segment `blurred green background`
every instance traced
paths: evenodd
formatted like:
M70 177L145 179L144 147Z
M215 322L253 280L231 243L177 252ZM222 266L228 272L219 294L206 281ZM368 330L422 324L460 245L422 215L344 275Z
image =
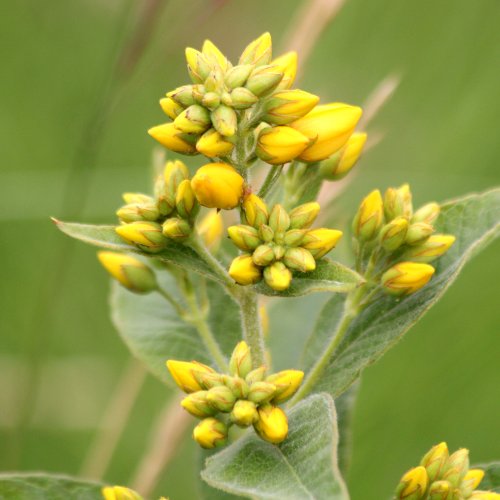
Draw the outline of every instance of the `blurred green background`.
M233 59L244 45L267 29L272 33L276 48L281 50L300 2L169 0L21 0L3 3L0 17L2 77L0 196L1 316L0 389L0 470L45 470L78 474L107 402L129 356L110 323L107 306L108 278L95 260L95 249L71 241L55 230L48 217L91 222L112 222L123 191L148 189L153 141L146 134L147 127L165 121L157 103L164 92L187 81L182 49L187 45L198 47L207 36ZM367 130L385 133L384 140L366 154L331 216L337 227L344 227L361 197L373 188L410 182L417 203L443 200L500 183L498 118L500 110L500 3L496 0L348 0L333 22L326 27L304 68L301 86L323 98L361 104L380 81L393 72L403 76L400 87ZM499 292L498 242L469 264L446 295L397 347L364 374L355 415L353 461L348 480L354 500L387 499L400 476L433 444L445 439L451 447L470 447L473 462L500 459ZM149 441L150 430L170 393L164 386L150 377L136 403L105 480L127 485ZM187 438L156 489L174 500L197 498L195 447ZM279 306L272 315L271 341L278 366L299 354L282 351L292 336L303 342L308 330L281 324ZM308 299L311 311L317 309L321 296Z

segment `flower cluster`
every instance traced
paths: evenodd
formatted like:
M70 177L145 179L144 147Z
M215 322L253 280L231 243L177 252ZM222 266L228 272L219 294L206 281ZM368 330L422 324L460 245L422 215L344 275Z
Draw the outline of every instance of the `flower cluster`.
M163 111L171 118L172 122L152 127L148 133L164 146L173 151L185 154L202 154L210 158L229 158L233 154L238 161L229 162L248 165L257 157L272 165L284 164L296 158L305 162L315 162L326 159L342 149L352 135L362 113L361 108L341 103L318 105L319 97L299 89L292 89L297 69L297 55L293 51L273 59L270 33L265 33L247 46L234 66L210 40L204 42L201 52L191 48L186 49L187 69L194 84L182 86L168 93L159 101Z
M202 420L193 431L194 440L204 448L214 448L226 444L230 426L234 424L240 427L248 427L252 425L261 438L272 443L280 443L286 438L288 431L288 423L286 415L277 405L289 399L297 390L303 378L304 372L297 370L287 370L266 376L266 369L263 365L253 370L250 349L243 340L237 345L232 354L229 366L230 374L222 374L203 364L195 361L189 362L171 360L167 361L167 366L173 378L179 387L189 395L180 403L189 413Z
M270 210L264 200L253 194L248 194L242 204L242 217L244 224L228 227L229 237L236 246L245 253L235 258L230 266L229 274L238 284L245 285L256 283L264 277L265 282L274 290L283 291L289 287L292 279L292 271L307 272L316 269L316 262L329 252L343 235L341 231L323 228L309 229L318 215L321 206L316 202L306 203L295 208L288 213L281 205L277 204Z
M402 477L395 493L395 500L450 500L454 499L461 500L500 500L500 494L488 491L476 490L485 475L481 469L469 469L469 451L465 449L460 449L450 455L446 443L442 442L432 448L422 459L419 466L409 470Z
M442 256L455 241L455 236L443 234L433 234L435 230L433 224L441 209L437 203L429 203L413 212L412 195L408 184L404 184L400 188L388 188L383 199L379 190L374 190L363 200L353 221L353 230L359 262L367 256L371 257L366 271L369 275L375 269L384 271L379 281L387 292L396 296L414 293L428 283L436 269L428 263Z

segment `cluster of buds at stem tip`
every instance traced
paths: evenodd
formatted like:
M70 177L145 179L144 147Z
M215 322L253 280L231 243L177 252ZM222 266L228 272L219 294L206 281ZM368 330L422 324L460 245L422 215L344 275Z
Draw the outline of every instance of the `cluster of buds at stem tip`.
M316 262L334 248L342 235L341 231L326 228L310 229L320 210L319 203L311 202L299 206L288 212L279 203L270 210L265 202L255 194L248 194L242 204L242 223L228 228L229 239L244 253L234 259L229 269L230 276L240 285L250 285L258 282L263 278L269 287L277 291L283 291L289 288L292 280L292 272L308 272L316 269Z
M493 492L476 490L485 475L481 469L469 469L469 451L465 449L460 449L450 455L446 442L442 442L429 450L424 456L418 466L407 471L402 477L396 489L394 499L401 500L500 500L500 495Z
M187 70L193 82L168 92L160 101L161 108L172 121L151 128L148 133L169 150L188 155L199 154L225 161L239 155L244 148L247 163L256 156L272 165L283 164L296 158L306 162L315 162L335 156L328 178L344 175L354 164L358 158L367 134L352 135L361 116L361 108L342 103L319 104L319 97L303 90L292 88L297 70L297 54L291 51L273 59L271 35L265 33L245 47L237 64L233 64L211 41L206 40L200 51L193 48L186 48Z
M381 284L386 292L396 296L414 293L428 283L436 270L429 263L446 253L455 241L454 235L434 234L435 229L433 224L440 212L440 207L436 202L428 203L414 212L412 202L412 196L408 183L397 188L388 188L383 198L379 190L375 190L363 199L353 221L353 230L358 258L370 260L379 274Z
M203 448L216 448L227 443L229 429L233 424L243 428L252 426L261 438L272 443L281 443L288 435L288 423L286 415L278 405L288 400L296 392L302 381L304 373L298 370L285 370L267 376L265 365L255 368L252 363L250 348L243 340L234 348L229 365L229 373L225 374L217 372L208 366L195 361L189 362L171 360L167 361L167 367L177 385L188 394L181 402L183 408L201 421L193 430L193 438Z
M122 225L116 227L117 234L128 243L136 246L143 251L150 253L161 252L167 245L169 241L184 242L191 236L195 220L200 208L189 177L189 171L183 162L178 160L167 162L162 173L158 176L155 183L154 196L150 196L139 193L125 193L123 197L126 204L116 211Z

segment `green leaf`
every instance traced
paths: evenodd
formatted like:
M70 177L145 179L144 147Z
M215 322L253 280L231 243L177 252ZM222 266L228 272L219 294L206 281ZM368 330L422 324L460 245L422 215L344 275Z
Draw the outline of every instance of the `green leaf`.
M271 296L289 297L300 296L316 292L328 292L347 293L363 283L363 279L359 274L347 267L339 263L326 259L318 261L316 269L313 271L305 273L296 272L289 288L281 293L270 288L264 281L255 286L256 291L261 294Z
M206 466L200 475L210 485L228 492L258 499L282 499L293 500L318 499L341 500L348 499L348 494L343 480L338 471L336 453L338 439L335 407L331 398L324 393L307 398L288 412L289 422L289 434L287 439L277 447L262 440L251 430L241 439L206 461Z
M453 282L466 262L499 234L500 188L480 194L475 194L444 204L436 225L438 232L454 234L458 240L444 256L435 262L436 273L431 282L418 292L405 298L400 299L384 296L368 307L351 323L343 340L330 359L322 377L313 388L315 392L327 391L335 398L344 392L359 375L362 370L377 360L407 332L444 293ZM303 356L304 366L308 369L324 350L327 343L339 320L343 300L334 296L325 306L309 339Z
M74 223L67 223L53 219L57 227L64 233L76 239L92 245L116 251L127 252L131 252L142 255L149 258L156 258L161 261L191 270L212 279L219 280L219 278L201 258L197 254L194 250L184 245L171 242L165 249L158 253L153 254L144 252L132 245L125 243L120 236L115 233L115 226L107 225L94 225Z
M62 475L52 475L41 473L13 473L11 474L0 474L0 499L25 500L102 500L103 498L101 491L103 485L96 483L73 478Z
M203 500L234 500L243 498L239 495L234 495L214 488L209 485L198 476L198 487L200 498ZM216 454L220 450L205 450L200 447L198 447L197 457L198 467L199 470L203 469L205 463L208 458Z
M195 360L215 366L210 354L201 339L195 327L183 321L172 306L162 296L155 292L147 295L136 295L114 281L111 297L112 320L116 328L133 355L143 362L153 374L165 383L173 383L165 367L166 359ZM229 357L236 344L241 338L241 327L238 307L230 297L226 295L221 286L214 282L208 282L208 294L210 301L210 311L208 320L215 338L224 354ZM178 294L174 278L166 271L156 272L161 286L177 298Z
M500 462L492 462L490 463L474 465L472 468L478 468L484 470L485 474L483 479L477 489L482 490L490 490L500 494Z

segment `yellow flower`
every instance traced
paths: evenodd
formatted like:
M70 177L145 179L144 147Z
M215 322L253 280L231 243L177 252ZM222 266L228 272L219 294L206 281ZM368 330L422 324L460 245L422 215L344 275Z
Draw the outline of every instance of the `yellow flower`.
M210 158L226 156L231 152L234 147L232 143L228 141L218 132L214 129L210 129L199 138L196 144L196 149L201 153Z
M364 240L371 240L377 235L383 221L384 209L382 198L379 190L374 190L365 197L362 201L353 222L353 231L356 236Z
M163 111L173 120L182 112L184 108L171 98L167 97L160 100L160 105Z
M386 291L394 295L408 295L417 291L428 283L435 271L433 267L427 264L410 262L401 262L392 267L382 275L381 282Z
M156 277L150 268L134 257L120 253L108 251L99 251L98 258L102 265L111 275L115 279L128 289L137 293L147 293L156 289L157 285Z
M414 498L415 500L423 498L423 496L427 488L428 480L427 472L423 466L419 466L410 470L404 474L396 491L396 498L401 499Z
M251 254L244 254L237 257L233 260L229 269L229 274L239 285L248 285L256 283L262 279L262 273L260 268L254 264Z
M171 360L167 360L166 365L176 383L184 392L189 393L204 390L197 381L194 375L194 372L198 372L215 373L213 369L201 363L195 361L189 362Z
M132 490L128 488L120 486L109 486L102 488L102 493L105 500L142 500L142 498L139 494Z
M273 399L271 403L275 404L282 403L291 397L295 393L302 382L304 376L304 372L297 370L285 370L266 377L266 381L275 385L277 394Z
M226 425L222 422L212 417L208 417L201 421L193 430L193 438L200 446L206 449L211 449L217 447L222 446L226 443L228 430Z
M287 437L288 431L288 421L285 413L280 408L267 404L259 406L258 411L258 419L254 426L255 429L260 436L265 440L271 443L277 444L282 442Z
M321 173L323 177L329 180L338 180L343 178L353 167L357 162L363 150L368 134L355 132L350 137L342 149L321 164Z
M271 98L267 101L265 109L266 113L263 118L264 121L273 124L284 125L299 119L311 111L319 101L319 97L299 89L292 90L284 90L274 93Z
M302 247L310 252L316 260L321 258L334 248L342 236L342 231L324 228L319 228L317 229L309 230L306 234L301 244Z
M222 163L209 163L199 169L191 181L191 185L198 201L202 205L209 208L216 208L229 210L237 206L243 194L244 186L244 180L232 166Z
M247 427L252 424L256 422L258 418L258 414L255 403L245 400L238 400L235 404L231 413L231 420L238 425L242 427Z
M260 134L257 142L256 153L261 159L273 165L280 165L288 162L297 157L307 147L310 142L307 137L293 128L286 126L278 126L271 128L265 128Z
M326 159L339 150L348 140L361 116L362 112L361 108L341 103L331 103L331 104L316 106L313 110L303 117L289 125L297 130L314 142L298 157L302 160L309 162L314 162Z
M470 500L500 500L500 494L494 492L488 491L481 491L477 490L472 493L472 495L467 499Z
M168 123L166 124L160 125L153 127L148 130L148 134L152 136L156 140L165 147L175 152L186 154L198 154L194 143L189 142L196 137L191 137L177 129L173 123Z
M267 284L273 289L277 291L283 291L289 288L292 279L292 275L290 270L281 262L276 262L265 268L264 273L264 277Z
M464 494L469 495L478 487L485 475L484 471L480 469L470 469L465 475L460 485L460 488Z
M279 71L283 73L283 77L279 85L278 84L278 89L288 89L292 87L296 77L298 61L297 53L294 51L290 51L272 60L271 65L277 67Z

